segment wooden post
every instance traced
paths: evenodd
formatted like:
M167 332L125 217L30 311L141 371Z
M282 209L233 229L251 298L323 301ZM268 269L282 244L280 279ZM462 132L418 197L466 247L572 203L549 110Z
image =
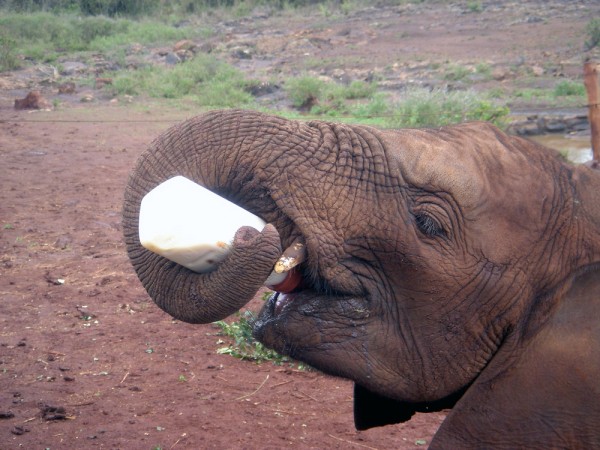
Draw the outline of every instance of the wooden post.
M593 155L593 159L596 161L600 161L600 88L598 72L599 74L599 65L588 61L584 65L584 83L586 88L588 99L588 114L591 130L591 139Z

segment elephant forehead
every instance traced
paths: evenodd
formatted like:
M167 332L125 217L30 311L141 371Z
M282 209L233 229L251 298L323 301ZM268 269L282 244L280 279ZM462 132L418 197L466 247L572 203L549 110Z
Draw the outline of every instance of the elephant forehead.
M387 154L392 172L401 182L426 189L441 190L452 194L466 207L477 205L494 193L500 185L511 187L531 181L531 166L524 154L508 147L498 140L497 130L488 124L472 123L457 126L430 130L407 130L389 131L385 135Z

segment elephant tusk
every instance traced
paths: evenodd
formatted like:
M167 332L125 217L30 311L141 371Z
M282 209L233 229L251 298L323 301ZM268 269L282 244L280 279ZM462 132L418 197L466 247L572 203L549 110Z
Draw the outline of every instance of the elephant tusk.
M286 248L282 255L276 263L273 271L265 282L265 286L278 292L291 292L299 286L302 280L301 273L294 269L306 259L306 246L301 237L297 238L290 246Z
M306 247L304 243L301 238L297 238L292 245L287 248L279 259L276 263L273 270L277 273L281 273L290 271L290 270L303 262L306 258Z

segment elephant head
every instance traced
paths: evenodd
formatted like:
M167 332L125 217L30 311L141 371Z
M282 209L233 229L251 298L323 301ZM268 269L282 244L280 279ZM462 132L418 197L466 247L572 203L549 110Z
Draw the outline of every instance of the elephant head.
M432 442L432 448L503 447L564 447L600 445L600 320L600 174L590 167L569 165L552 150L520 138L509 136L487 123L474 123L428 130L386 130L316 121L304 123L246 111L212 112L184 122L161 135L135 166L125 193L124 230L129 257L148 293L167 313L187 322L205 323L225 317L249 301L268 276L282 249L298 238L304 238L308 257L301 267L303 287L289 294L274 294L262 310L255 325L255 334L264 344L333 375L355 380L355 426L362 428L408 420L414 412L454 407ZM232 253L214 272L198 275L141 248L137 235L139 204L146 192L174 175L184 175L244 207L271 224L263 230L241 229L236 236Z

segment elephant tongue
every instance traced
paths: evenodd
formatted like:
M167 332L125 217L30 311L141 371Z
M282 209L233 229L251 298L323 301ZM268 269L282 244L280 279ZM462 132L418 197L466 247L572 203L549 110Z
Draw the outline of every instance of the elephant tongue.
M283 280L277 284L273 285L268 285L267 287L272 290L281 293L289 293L295 290L300 284L302 280L301 274L298 270L294 268L287 272L287 276Z

